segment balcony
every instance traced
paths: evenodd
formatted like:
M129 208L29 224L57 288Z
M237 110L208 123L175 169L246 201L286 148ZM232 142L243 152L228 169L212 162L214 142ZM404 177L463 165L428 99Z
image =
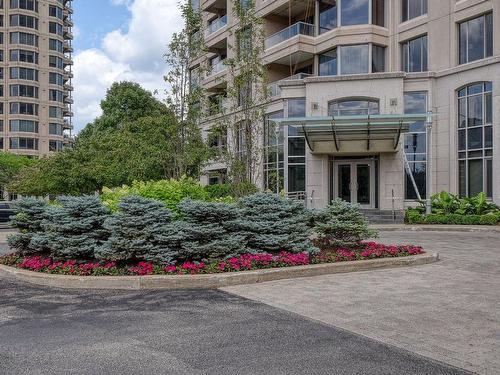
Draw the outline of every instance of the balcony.
M68 81L74 77L73 73L70 71L65 71L63 77L64 80L67 81Z
M302 22L298 22L276 33L269 37L265 41L265 48L268 49L281 43L298 35L314 36L315 30L315 26L312 24Z
M284 81L293 80L300 80L313 76L312 74L303 73L299 73L294 75L293 75L272 83L268 84L267 88L268 92L268 96L271 98L275 98L280 96L281 94L281 90L280 83Z
M73 60L70 58L65 56L63 60L64 67L65 66L69 66L74 64Z
M63 49L64 53L73 53L74 50L71 44L66 41L65 41L63 45Z
M209 25L205 31L205 37L207 37L221 29L227 26L227 15L222 16L222 17L214 19Z
M211 66L210 76L212 76L222 72L227 69L227 67L225 63L225 60L222 60Z
M73 128L73 124L69 121L70 120L64 119L63 125L63 129L66 130L72 130Z
M73 39L73 35L72 31L70 27L65 26L63 27L64 37L66 39Z

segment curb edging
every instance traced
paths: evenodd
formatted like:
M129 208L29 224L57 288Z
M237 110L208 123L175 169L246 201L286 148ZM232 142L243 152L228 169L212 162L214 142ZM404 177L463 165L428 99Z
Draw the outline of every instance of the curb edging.
M373 224L375 225L370 225L370 228L375 229L381 232L391 232L395 231L408 232L426 232L424 231L433 232L458 232L481 233L500 233L500 226L490 226L486 225L482 226L453 225L437 225L433 224L421 225L415 225L405 224L397 225L385 224L379 225Z
M433 263L439 260L439 254L426 253L426 254L403 257L365 260L279 268L216 274L192 275L161 275L139 276L79 276L48 274L20 269L0 264L0 274L6 274L26 282L43 286L73 289L103 289L126 290L145 290L162 289L166 290L191 289L215 289L223 287L246 284L251 284L277 280L316 276L331 274L365 271L379 269L421 265Z

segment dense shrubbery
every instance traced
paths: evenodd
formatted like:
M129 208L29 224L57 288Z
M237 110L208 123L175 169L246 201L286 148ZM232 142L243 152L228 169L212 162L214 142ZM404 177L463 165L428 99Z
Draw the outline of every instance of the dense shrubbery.
M446 192L442 192L431 197L432 209L432 213L425 216L425 202L421 202L419 207L407 209L405 217L406 221L411 224L445 224L468 225L494 225L500 222L500 208L493 203L488 201L485 194L481 193L471 198L460 198L457 196Z
M307 211L301 204L271 194L259 193L239 200L235 203L207 202L199 200L185 199L175 206L179 213L175 216L161 201L135 196L123 196L116 212L111 213L97 196L59 197L53 205L48 206L35 200L20 200L15 222L24 233L11 237L12 247L22 253L43 253L59 259L90 258L119 261L130 261L143 260L161 262L186 261L208 261L233 257L240 254L265 252L275 254L282 251L296 253L317 251L309 241L310 229L307 225ZM28 211L36 211L35 213L21 221Z
M336 199L332 204L325 208L314 212L312 216L312 220L315 231L318 234L317 241L322 247L350 247L358 245L361 241L371 237L377 237L377 232L368 228L368 224L365 218L359 209L358 205L348 203L340 199Z

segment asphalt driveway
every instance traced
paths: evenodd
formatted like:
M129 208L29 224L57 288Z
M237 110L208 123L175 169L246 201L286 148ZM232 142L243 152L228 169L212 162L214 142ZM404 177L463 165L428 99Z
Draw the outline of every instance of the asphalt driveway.
M219 291L140 292L70 291L37 287L0 277L0 374L218 374L326 374L385 374L466 374L463 371L361 336L331 327L282 310Z

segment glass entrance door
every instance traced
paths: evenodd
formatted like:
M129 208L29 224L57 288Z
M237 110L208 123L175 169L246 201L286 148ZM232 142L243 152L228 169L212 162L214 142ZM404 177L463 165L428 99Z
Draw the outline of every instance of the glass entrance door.
M375 203L374 170L373 161L370 160L366 161L340 161L335 163L335 172L336 182L334 185L335 189L335 197L338 197L345 201L359 204L365 208L373 208Z

